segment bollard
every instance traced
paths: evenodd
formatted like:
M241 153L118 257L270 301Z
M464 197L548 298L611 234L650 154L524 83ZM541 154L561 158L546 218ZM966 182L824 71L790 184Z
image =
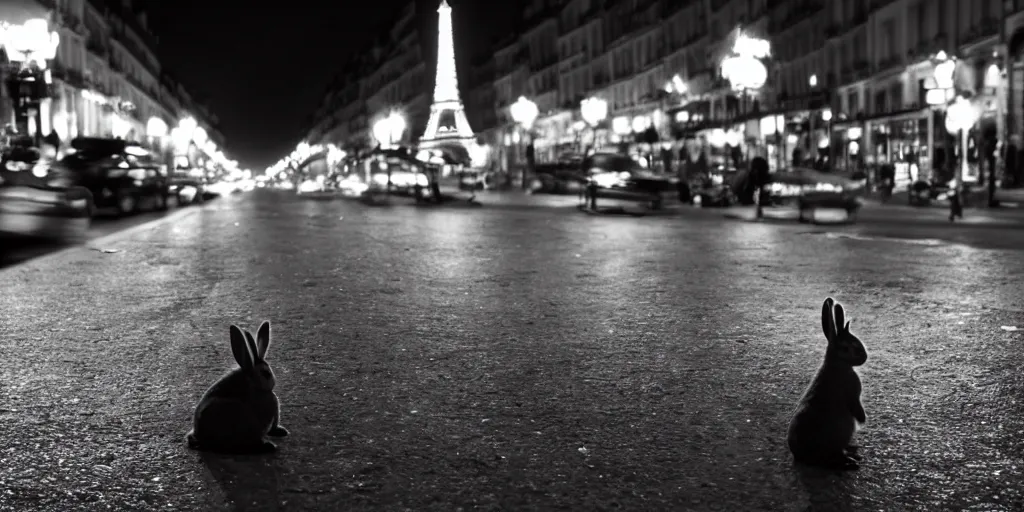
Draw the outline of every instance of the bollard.
M595 182L590 182L587 187L590 203L590 208L595 211L597 210L597 186Z

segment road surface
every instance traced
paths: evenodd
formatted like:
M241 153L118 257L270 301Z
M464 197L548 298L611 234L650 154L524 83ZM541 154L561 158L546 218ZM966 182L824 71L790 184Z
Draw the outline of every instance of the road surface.
M282 192L260 191L213 202L182 218L1 270L6 292L0 296L0 439L0 510L524 510L1021 510L1024 506L1024 332L1024 232L1012 226L865 225L828 227L739 221L704 212L661 217L588 216L568 208L368 206L352 201L307 201ZM783 442L789 415L825 352L819 306L827 295L844 304L871 356L861 371L868 422L857 438L866 458L860 471L841 474L795 467ZM232 365L227 324L255 328L263 318L273 321L275 339L268 355L278 375L283 424L292 431L273 456L233 457L201 455L184 448L192 407L209 384Z

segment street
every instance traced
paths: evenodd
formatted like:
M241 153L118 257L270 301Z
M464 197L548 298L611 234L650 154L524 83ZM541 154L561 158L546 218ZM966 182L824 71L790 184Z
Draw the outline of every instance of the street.
M85 242L100 240L108 236L139 227L143 227L147 224L156 220L188 214L191 209L187 206L176 206L167 211L148 211L126 217L119 217L109 214L93 218L92 222L86 236ZM0 269L54 252L71 247L75 242L69 241L36 239L11 235L0 235Z
M291 193L259 190L221 198L180 217L0 270L0 377L0 510L11 510L731 510L1023 510L1024 495L1024 229L1016 221L949 225L922 214L868 213L852 227L726 219L720 210L691 210L675 216L586 216L567 204L541 208L499 205L465 208L304 200ZM821 302L828 295L841 302L870 355L860 371L867 422L855 439L865 457L858 472L837 473L794 466L784 441L790 413L820 364L826 347L820 324ZM273 455L228 457L190 452L183 443L197 399L221 374L235 366L228 340L229 323L254 330L263 319L272 321L274 342L267 357L277 375L282 424L291 431Z

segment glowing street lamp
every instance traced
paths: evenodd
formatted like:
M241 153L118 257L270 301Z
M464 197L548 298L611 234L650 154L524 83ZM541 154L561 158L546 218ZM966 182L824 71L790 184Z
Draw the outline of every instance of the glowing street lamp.
M168 133L168 124L159 117L152 117L147 121L146 130L147 137L160 138L165 137Z
M12 25L5 23L0 23L0 44L4 49L10 61L28 64L34 63L41 69L47 69L47 61L55 58L60 37L58 33L49 31L48 22L44 19L29 19L22 25Z
M733 89L739 91L755 91L763 87L767 80L767 70L762 60L771 56L770 44L767 40L752 38L740 31L732 49L732 54L721 62L721 70L723 78L729 80Z
M529 135L531 129L539 114L539 110L537 104L521 95L510 107L510 114L514 121L520 126L521 130L525 132ZM531 135L529 143L526 149L526 157L527 165L522 167L521 173L522 187L524 190L528 188L527 178L528 170L532 170L534 157L533 150L534 141Z
M591 128L593 137L592 146L596 147L597 141L597 126L606 119L608 115L608 102L602 98L596 97L590 97L582 100L580 106L581 115L585 123ZM582 156L586 157L590 150L588 147Z
M510 113L514 121L526 129L530 129L537 118L539 114L538 106L532 101L521 95L510 107Z
M396 145L401 139L407 127L407 124L403 116L399 112L392 111L388 116L378 120L373 127L373 133L374 137L383 148L387 148Z
M20 70L10 74L6 84L14 101L16 126L27 134L30 128L29 109L35 109L35 136L37 145L41 145L44 128L42 112L44 103L49 97L48 86L52 83L47 61L55 58L60 37L58 33L49 31L48 22L44 19L29 19L22 25L16 25L0 22L0 46L10 62L20 63Z
M608 104L606 100L596 97L590 97L581 101L581 114L584 120L591 128L595 128L603 121L607 118L608 112Z

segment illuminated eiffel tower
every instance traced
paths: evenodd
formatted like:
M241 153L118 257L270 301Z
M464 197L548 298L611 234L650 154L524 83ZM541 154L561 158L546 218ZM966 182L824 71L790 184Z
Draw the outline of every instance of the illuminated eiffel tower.
M475 138L464 111L464 106L459 95L454 47L451 9L446 0L442 0L438 10L439 15L437 64L433 97L430 115L424 133L419 142L420 148L431 148L454 143L468 148Z

